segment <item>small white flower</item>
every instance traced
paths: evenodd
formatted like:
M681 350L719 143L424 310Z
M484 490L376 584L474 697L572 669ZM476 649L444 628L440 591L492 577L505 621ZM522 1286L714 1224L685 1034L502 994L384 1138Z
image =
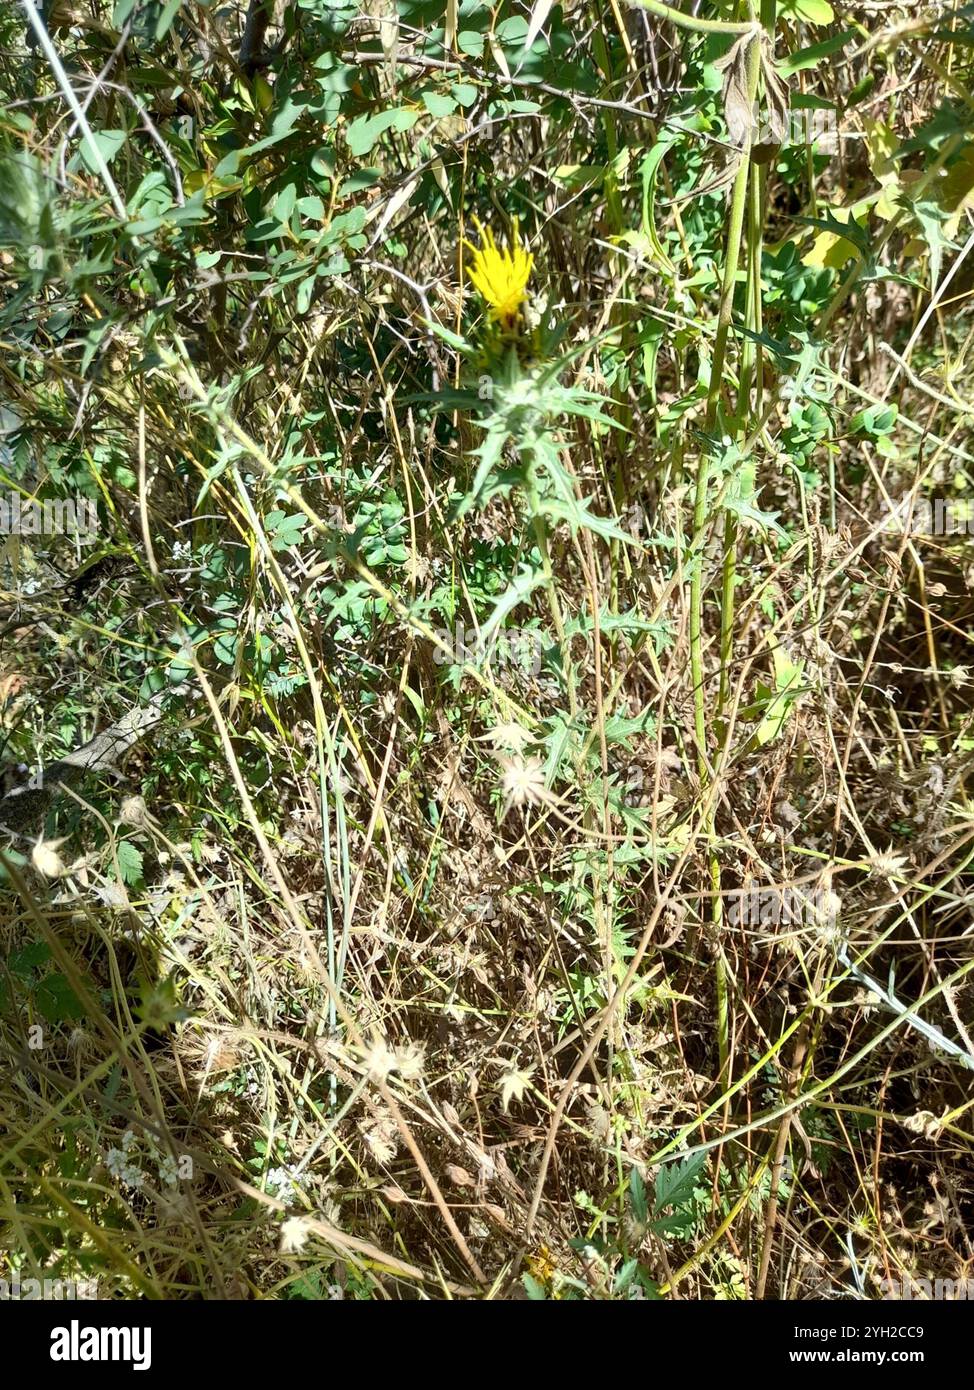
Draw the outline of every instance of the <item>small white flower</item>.
M366 1127L361 1127L363 1138L373 1157L382 1165L389 1164L395 1157L398 1147L395 1134L395 1126L391 1116L386 1115L378 1119Z
M383 1038L376 1038L366 1053L364 1060L370 1079L382 1083L397 1067L396 1054Z
M281 1236L280 1247L281 1254L291 1254L300 1253L306 1244L312 1232L309 1224L304 1217L289 1217L281 1224L280 1231Z
M411 1042L391 1048L384 1038L376 1038L366 1053L364 1059L370 1079L381 1082L394 1072L406 1079L417 1079L423 1074L424 1060L422 1048Z
M424 1068L424 1055L422 1047L410 1042L404 1046L395 1048L396 1068L404 1080L417 1080L422 1076Z
M179 1183L178 1165L172 1155L164 1154L158 1159L159 1179L165 1187L177 1187Z
M872 866L877 873L885 877L895 877L899 875L908 862L906 856L894 854L891 847L884 852L872 858Z
M511 758L498 758L502 770L501 785L506 797L503 814L506 816L512 805L520 806L537 804L542 801L552 799L546 789L543 764L538 758L525 759L519 756Z
M134 1131L128 1129L123 1136L120 1147L110 1149L106 1157L106 1166L111 1175L126 1186L136 1189L141 1188L145 1176L137 1162L132 1161L132 1151L136 1138Z
M495 750L501 750L517 754L521 753L526 746L534 741L533 735L521 725L513 721L499 724L477 740L479 742L490 742Z
M928 1139L937 1139L942 1131L942 1122L931 1111L921 1110L907 1117L901 1122L904 1128L913 1133L923 1136Z
M62 877L70 871L56 852L63 840L45 841L41 839L34 845L31 856L33 866L44 878L55 879Z
M138 827L144 827L148 822L148 810L144 798L138 794L124 798L120 806L119 819L121 823Z
M300 1191L300 1185L290 1169L283 1167L276 1167L268 1170L265 1179L265 1190L275 1192L279 1195L290 1195L296 1187Z

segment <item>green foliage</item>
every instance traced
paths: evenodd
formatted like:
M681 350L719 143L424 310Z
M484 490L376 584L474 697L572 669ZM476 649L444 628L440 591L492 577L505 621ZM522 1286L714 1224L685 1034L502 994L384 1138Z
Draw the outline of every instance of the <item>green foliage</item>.
M46 942L35 941L14 952L6 962L9 973L7 980L0 980L0 1007L20 1007L25 1002L42 1018L52 1025L69 1023L83 1017L84 1009L63 973L49 967L51 954Z
M779 1255L787 1239L836 1295L876 1181L897 1192L904 1220L947 1246L902 1176L964 1193L962 1110L921 1025L953 1039L968 953L952 915L969 897L968 533L889 544L878 513L891 495L962 500L971 492L966 237L974 195L970 87L971 10L910 17L802 0L750 8L711 0L671 14L481 0L191 5L184 0L97 0L46 10L62 73L4 12L0 148L0 490L26 508L88 502L94 529L0 526L0 733L8 782L71 767L29 828L0 794L0 1050L15 1085L0 1101L14 1162L0 1161L4 1207L26 1265L97 1271L123 1296L222 1294L313 1301L523 1291L530 1300L668 1298L682 1279L701 1297L743 1297L786 1268L810 1296L812 1274ZM832 873L851 904L842 945L917 998L889 1036L829 934L805 923L754 930L719 913L722 892L762 872L789 882ZM144 738L88 766L66 758L151 700L163 715ZM809 1096L780 1128L790 1068ZM164 1178L189 1148L201 1160L192 1178ZM883 1250L908 1260L911 1240L883 1228ZM788 1159L772 1179L767 1156L784 1132ZM146 1184L130 1181L136 1153L153 1156ZM45 1049L31 1072L29 1029L41 1026ZM787 1237L768 1214L788 1198Z

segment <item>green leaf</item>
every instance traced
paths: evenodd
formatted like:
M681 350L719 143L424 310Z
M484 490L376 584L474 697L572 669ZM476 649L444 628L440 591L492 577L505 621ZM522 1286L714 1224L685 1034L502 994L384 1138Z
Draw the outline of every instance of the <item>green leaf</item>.
M658 1214L668 1208L680 1208L685 1206L692 1200L694 1188L698 1178L705 1167L707 1156L704 1152L661 1166L655 1180L654 1199L654 1214Z
M486 491L489 478L496 465L500 462L508 434L506 426L500 421L491 426L484 441L474 454L480 461L472 484L469 491L461 500L456 509L456 517L462 516L476 504L483 500L482 494Z
M226 625L221 628L214 642L213 650L216 657L222 664L229 665L234 664L240 639L234 620L227 620Z
M670 140L663 139L656 142L644 158L640 167L642 179L642 220L641 233L646 239L650 252L664 270L671 274L675 274L675 268L664 247L658 233L655 220L655 202L657 177L663 160L674 142Z
M296 296L296 309L298 314L303 316L308 312L317 275L312 274L303 279L299 284Z
M615 715L605 721L604 730L606 742L628 746L628 741L636 734L652 737L656 729L656 717L653 711L648 708L640 714L634 717Z
M50 958L50 949L45 942L39 941L30 943L9 957L9 967L11 972L28 980L36 969Z
M923 237L928 246L931 282L931 291L936 290L940 277L944 249L953 245L943 234L942 227L948 219L948 214L938 201L932 197L912 199L903 194L902 200L910 209L920 226Z
M34 996L38 1010L49 1023L56 1023L80 1019L84 1014L84 1009L65 977L60 972L49 975L35 987Z
M481 636L484 643L489 642L502 625L511 611L528 599L535 589L544 583L544 574L540 567L522 564L516 577L497 601L489 617L481 627Z
M89 173L98 173L96 153L92 142L106 164L110 164L121 148L125 141L127 133L123 130L110 129L92 133L92 140L85 136L79 147L79 152L82 162Z
M397 108L371 115L359 117L350 123L346 132L346 140L351 154L356 157L360 157L368 153L385 132L391 129L401 132L409 130L419 117L419 112L414 109Z
M724 508L735 515L742 521L750 523L762 531L772 531L785 538L787 534L777 520L780 513L765 511L756 506L751 497L730 493L724 499Z
M849 423L849 433L862 433L875 437L889 434L893 429L898 413L898 406L894 404L889 406L880 404L859 411Z
M293 183L286 186L277 196L272 206L272 215L281 225L285 225L289 222L297 202L297 187Z
M117 852L119 868L123 882L130 887L143 882L143 856L140 850L129 840L120 840L117 845Z
M522 47L524 51L529 49L542 30L556 0L534 0L529 23Z
M434 91L424 91L422 95L422 99L429 113L433 116L438 118L448 116L456 110L457 103L454 98L443 93Z
M664 620L651 621L642 617L634 609L619 613L613 613L606 609L600 612L599 629L603 634L615 632L626 634L652 634L655 648L658 654L671 643L671 634L669 624ZM580 633L591 633L595 626L591 612L583 611L570 620L565 626L566 635L570 637Z
M777 65L779 73L785 77L802 70L815 67L824 59L847 46L851 40L859 37L859 32L854 29L848 29L821 42L802 49L788 56Z
M556 520L567 521L574 533L582 527L607 540L615 539L637 547L641 546L639 540L621 528L612 518L600 516L591 511L585 498L580 501L575 496L568 499L558 498L542 498L539 507L540 514L551 516Z
M792 14L799 19L813 25L826 25L834 22L834 12L827 0L784 0L782 6L783 10Z
M474 103L477 97L479 88L469 83L455 83L452 89L454 95L458 103L464 107L469 107Z
M155 32L155 39L158 43L165 37L172 25L181 6L182 0L168 0L157 21Z
M856 221L855 216L850 213L847 222L840 221L831 210L827 209L825 218L817 218L795 217L794 222L818 228L852 244L865 257L870 254L871 244L867 230Z
M264 523L266 532L271 541L271 548L276 552L291 548L300 543L307 521L302 513L285 514L281 509L274 509L265 516Z
M766 687L761 687L766 708L755 735L757 745L763 746L771 742L780 735L796 699L801 692L804 662L793 662L781 644L772 649L775 680L774 691L768 691Z
M545 768L545 784L551 787L561 766L577 744L575 732L570 721L560 713L547 720L550 731L542 741L548 752Z
M648 1219L648 1206L644 1183L638 1169L633 1166L630 1176L630 1199L634 1217L641 1225L645 1225Z

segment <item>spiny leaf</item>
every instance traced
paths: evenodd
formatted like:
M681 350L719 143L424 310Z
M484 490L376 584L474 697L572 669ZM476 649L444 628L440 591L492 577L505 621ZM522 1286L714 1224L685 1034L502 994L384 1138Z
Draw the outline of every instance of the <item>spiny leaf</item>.
M697 1181L705 1166L707 1158L706 1153L699 1153L662 1166L656 1176L654 1194L654 1214L658 1214L671 1207L678 1208L687 1205L692 1198Z

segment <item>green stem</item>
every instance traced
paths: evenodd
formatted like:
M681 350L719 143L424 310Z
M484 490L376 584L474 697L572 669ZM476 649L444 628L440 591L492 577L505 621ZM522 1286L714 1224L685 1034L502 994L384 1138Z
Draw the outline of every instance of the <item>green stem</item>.
M709 783L702 633L704 537L708 511L709 455L705 450L698 461L693 518L693 547L690 592L690 653L699 777L703 788ZM721 295L710 375L704 432L711 434L716 426L743 232L750 168L751 131L748 127L733 187ZM715 935L715 982L718 1050L721 1085L728 1079L730 1056L730 1017L727 967L719 937L722 915L720 863L712 847L715 835L713 801L704 828L711 842L710 865L712 916ZM761 40L757 34L748 47L746 63L747 109L754 109L759 80Z
M636 3L658 17L668 20L679 27L698 33L711 34L741 35L756 32L756 25L751 22L742 22L720 21L700 19L695 16L687 15L657 0L635 0Z
M716 718L721 719L729 697L734 627L738 525L736 516L728 511L725 515L721 615L720 660L720 680ZM748 192L748 278L745 317L746 326L755 334L761 333L763 319L761 301L762 226L766 170L762 165L758 178L751 181ZM739 442L746 438L749 420L760 417L760 365L759 346L753 338L747 338L742 346L735 435ZM755 406L751 411L751 388L755 391ZM741 466L747 470L746 460Z
M739 266L750 165L751 132L749 128L740 156L740 162L733 186L722 288L710 375L704 431L710 434L716 426L737 274ZM696 481L693 517L694 554L692 560L690 595L690 652L699 775L705 784L709 779L709 767L707 758L706 713L702 644L703 546L710 476L709 455L704 451L699 460ZM760 66L760 42L757 38L750 46L747 55L747 89L749 109L755 104Z
M561 651L570 713L573 721L578 711L577 694L569 647L550 554L546 516L540 511L540 499L534 473L534 466L532 462L528 469L525 494L535 540L541 558L549 609Z

